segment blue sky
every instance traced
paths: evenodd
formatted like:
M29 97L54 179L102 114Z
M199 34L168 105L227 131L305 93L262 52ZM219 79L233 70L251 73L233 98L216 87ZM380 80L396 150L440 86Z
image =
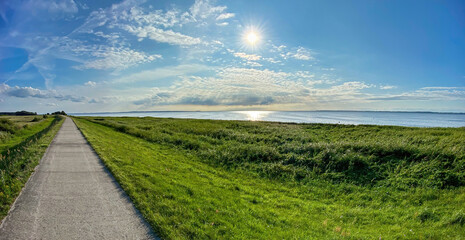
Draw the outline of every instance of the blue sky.
M153 110L363 110L442 111L465 112L465 3L461 1L286 1L271 0L221 1L206 0L186 1L146 1L24 0L0 1L0 111L25 110L43 112L62 110L69 112L87 112Z

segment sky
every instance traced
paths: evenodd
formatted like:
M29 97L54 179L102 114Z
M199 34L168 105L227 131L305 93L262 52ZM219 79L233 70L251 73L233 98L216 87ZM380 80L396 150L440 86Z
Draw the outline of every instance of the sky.
M28 110L43 113L61 110L68 112L161 111L279 110L284 111L335 110L416 111L465 112L465 1L402 0L355 1L271 0L264 1L252 0L219 1L212 0L178 1L146 0L103 1L83 0L0 0L0 111Z

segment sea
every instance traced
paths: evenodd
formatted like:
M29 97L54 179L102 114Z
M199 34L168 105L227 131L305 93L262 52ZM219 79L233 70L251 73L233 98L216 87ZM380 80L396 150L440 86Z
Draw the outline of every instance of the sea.
M258 121L288 122L295 123L320 123L339 124L362 125L387 125L398 126L421 127L465 127L465 113L447 113L425 112L398 112L376 111L137 111L135 112L113 112L91 113L71 113L75 116L113 116L147 117L170 118L198 119L233 120Z

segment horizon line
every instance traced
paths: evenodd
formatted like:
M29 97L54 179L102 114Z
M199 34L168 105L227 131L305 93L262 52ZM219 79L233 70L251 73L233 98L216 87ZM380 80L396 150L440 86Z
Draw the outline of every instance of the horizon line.
M197 110L193 111L185 110L149 110L147 111L120 111L110 112L112 111L106 112L74 112L68 113L69 115L90 114L104 114L127 113L141 113L164 112L248 112L246 111L255 112L375 112L398 113L422 113L443 114L465 114L465 112L450 112L428 111L419 111L397 110L391 110L393 111L385 110L296 110L292 111L280 110L227 110L207 111Z

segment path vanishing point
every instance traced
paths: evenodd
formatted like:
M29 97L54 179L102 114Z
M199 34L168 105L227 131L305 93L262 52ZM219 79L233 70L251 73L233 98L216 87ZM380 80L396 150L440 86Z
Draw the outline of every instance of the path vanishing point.
M0 226L0 239L138 239L156 239L155 235L147 223L133 205L131 201L106 168L71 119L67 118L52 142L35 171L12 207L9 213Z

